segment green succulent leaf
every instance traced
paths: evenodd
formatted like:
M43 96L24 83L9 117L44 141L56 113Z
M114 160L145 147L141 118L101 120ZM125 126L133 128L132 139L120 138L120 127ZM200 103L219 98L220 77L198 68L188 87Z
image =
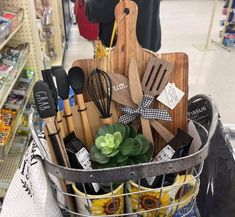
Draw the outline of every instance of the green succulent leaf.
M100 136L96 138L95 143L96 147L99 149L101 149L102 146L100 145L103 143L105 143L105 137L104 136Z
M122 142L123 140L122 136L120 132L116 132L112 135L114 135L114 146L115 144L114 148L117 149Z
M130 130L129 126L125 124L124 126L126 131L124 140L127 140L125 139L129 138Z
M122 154L126 156L127 155L135 156L139 154L141 152L142 146L141 144L135 144L135 140L133 138L129 138L123 142L120 146L120 150Z
M108 155L112 153L113 149L112 147L104 146L106 147L102 147L101 152L103 155Z
M92 146L90 151L90 155L91 161L97 162L101 164L107 164L109 162L110 158L105 156L105 154L104 156L96 146Z
M103 136L105 136L107 134L113 134L115 132L114 129L113 125L106 125L100 128L99 129L97 133L96 132L96 137Z
M134 138L136 137L137 133L137 131L135 127L131 125L129 125L130 132L129 133L129 137Z
M133 164L138 164L145 163L149 162L149 158L148 158L147 154L143 154L145 155L135 156L137 157L131 157L131 160L135 163Z
M146 139L145 138L142 134L138 134L135 138L135 142L138 143L138 142L142 144L142 149L140 155L142 155L146 153L149 149L150 145L150 142Z
M117 163L122 163L127 160L129 156L128 155L126 156L121 154L123 153L119 152L117 156Z
M140 155L142 148L143 145L141 141L135 138L134 139L134 148L133 146L134 150L130 153L130 156L136 156Z
M120 132L122 137L122 139L124 139L126 134L126 130L125 125L121 123L116 123L118 124L114 124L113 127L115 132Z
M119 152L119 150L116 150L112 151L109 155L108 153L107 157L112 157L116 156Z
M120 164L119 165L119 166L123 166L134 165L134 163L129 157L127 160Z

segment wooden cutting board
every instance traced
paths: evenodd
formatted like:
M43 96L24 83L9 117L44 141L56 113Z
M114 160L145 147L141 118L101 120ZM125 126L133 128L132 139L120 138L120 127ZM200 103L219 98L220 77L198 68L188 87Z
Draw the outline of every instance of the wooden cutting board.
M136 28L138 9L138 7L133 1L125 0L116 5L115 14L116 20L118 24L118 37L116 45L110 52L110 53L107 57L100 59L92 59L76 60L73 64L73 66L78 66L82 68L87 76L96 67L107 72L120 73L125 75L128 77L127 72L128 74L129 63L132 58L136 58L138 66L139 73L141 78L147 66L149 59L153 56L157 56L166 60L174 64L174 69L172 73L170 81L175 83L176 86L185 93L183 98L173 111L167 108L160 103L155 102L155 108L166 108L169 112L173 119L173 122L168 122L162 121L162 124L168 128L171 132L175 134L177 130L177 128L186 129L187 121L187 110L188 88L188 56L184 53L175 53L157 54L142 48L139 44L137 40L136 33ZM165 146L165 142L158 136L154 138L157 139L159 150L164 146ZM124 9L129 9L129 14L123 17ZM85 95L85 100L88 101L90 100L86 92Z

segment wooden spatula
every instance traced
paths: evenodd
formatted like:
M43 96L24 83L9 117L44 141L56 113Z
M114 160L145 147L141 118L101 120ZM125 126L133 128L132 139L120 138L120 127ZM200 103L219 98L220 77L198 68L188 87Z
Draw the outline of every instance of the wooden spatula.
M141 85L137 64L135 59L133 59L130 61L129 70L129 81L131 97L133 101L136 105L139 105L141 102L143 98L143 93ZM152 133L149 121L148 119L145 119L141 117L141 123L143 134L150 143L154 144Z
M136 104L134 104L131 97L128 78L121 74L117 73L110 73L108 74L112 81L113 87L112 86L113 91L112 100L120 104L128 106L132 108L136 108ZM168 142L174 138L174 134L173 134L165 127L159 122L155 120L150 120L150 122L151 126L155 129L156 133L157 131L161 137L167 142Z
M145 94L148 94L155 97L156 96L158 96L162 91L168 82L170 78L171 73L173 69L173 65L169 62L162 59L160 59L156 57L152 57L149 61L149 62L143 76L142 81L142 88Z

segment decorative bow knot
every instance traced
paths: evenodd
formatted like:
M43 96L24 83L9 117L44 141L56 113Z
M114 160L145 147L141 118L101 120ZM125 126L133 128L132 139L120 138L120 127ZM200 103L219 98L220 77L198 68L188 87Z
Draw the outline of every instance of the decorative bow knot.
M125 124L129 123L133 121L138 117L140 116L146 119L156 119L160 120L171 121L172 119L169 114L167 110L159 109L150 109L149 107L153 101L154 99L154 97L149 95L144 95L144 96L141 102L138 107L139 108L132 108L127 106L123 106L121 109L125 114L120 117L119 120L120 123L125 123Z

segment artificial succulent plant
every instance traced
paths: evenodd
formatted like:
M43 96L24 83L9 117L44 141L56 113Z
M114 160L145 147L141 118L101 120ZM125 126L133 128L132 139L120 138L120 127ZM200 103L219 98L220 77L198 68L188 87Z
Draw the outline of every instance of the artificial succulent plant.
M137 164L149 162L151 160L153 152L153 145L141 134L137 134L137 133L134 127L125 124L119 123L111 125L106 125L99 129L96 135L95 143L92 147L90 151L90 156L92 163L93 168L106 168Z

